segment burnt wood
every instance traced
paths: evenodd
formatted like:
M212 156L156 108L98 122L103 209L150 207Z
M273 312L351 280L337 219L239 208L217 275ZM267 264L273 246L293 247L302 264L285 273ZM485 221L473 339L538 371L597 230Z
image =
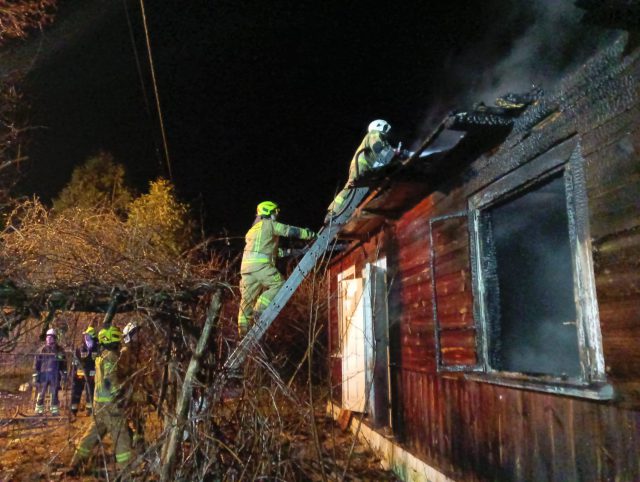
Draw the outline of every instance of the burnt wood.
M387 257L393 429L398 443L437 470L457 480L640 480L640 238L640 50L624 36L602 51L515 120L508 135L481 153L461 143L449 154L437 175L424 185L424 191L403 197L404 181L395 185L392 177L384 197L403 201L393 207L394 215L375 226L353 218L348 229L363 238L334 260L327 273L330 289L329 332L337 336L337 302L335 280L337 274L353 265L359 274L366 263ZM543 391L526 383L506 386L472 373L477 361L476 325L473 317L468 217L446 218L468 209L468 199L486 187L569 141L576 147L572 152L579 156L587 201L576 209L587 227L588 238L578 240L592 264L605 377L592 385L590 393L571 392ZM470 370L448 373L446 366L466 367ZM593 400L601 395L610 398L604 401ZM501 380L506 383L513 381L505 374ZM338 346L332 341L333 354ZM374 211L383 218L383 210Z

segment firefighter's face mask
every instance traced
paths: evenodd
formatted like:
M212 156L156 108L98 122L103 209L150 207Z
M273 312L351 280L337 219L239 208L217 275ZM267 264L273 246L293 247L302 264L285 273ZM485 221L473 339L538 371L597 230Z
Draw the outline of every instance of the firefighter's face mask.
M90 335L86 334L84 336L84 341L86 346L90 349L92 349L93 348L95 344L95 340Z
M54 335L47 335L45 341L46 345L51 346L55 344L56 339Z

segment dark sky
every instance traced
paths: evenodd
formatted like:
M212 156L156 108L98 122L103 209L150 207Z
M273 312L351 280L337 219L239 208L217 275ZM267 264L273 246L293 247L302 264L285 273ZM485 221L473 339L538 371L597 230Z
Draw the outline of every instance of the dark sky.
M255 205L266 198L282 204L282 221L317 229L336 189L344 183L350 158L371 120L384 117L393 125L393 141L416 142L428 131L429 120L464 100L511 84L505 78L514 77L526 88L532 81L529 65L500 64L515 54L529 58L520 50L534 48L537 74L545 70L545 40L545 30L537 31L531 26L559 16L555 2L541 2L538 9L517 1L405 1L401 2L280 0L276 2L228 0L146 1L151 40L172 163L173 179L181 198L191 203L197 216L204 212L206 231L212 235L226 228L233 234L243 234L252 221ZM28 78L33 123L45 127L35 132L29 153L33 167L22 187L25 192L36 192L46 201L55 196L68 180L73 168L101 148L114 154L117 161L126 165L131 183L142 191L154 177L167 175L165 164L159 160L160 136L155 111L147 113L122 1L113 1L100 17L82 25L82 14L73 20L79 28L67 35L50 54L45 47ZM153 102L138 1L128 1L136 47L142 61L149 102ZM547 78L571 64L572 50L564 45L549 62ZM59 25L82 6L82 1L67 0L60 12ZM45 45L56 37L55 25L39 42ZM577 10L570 12L570 28L576 29Z

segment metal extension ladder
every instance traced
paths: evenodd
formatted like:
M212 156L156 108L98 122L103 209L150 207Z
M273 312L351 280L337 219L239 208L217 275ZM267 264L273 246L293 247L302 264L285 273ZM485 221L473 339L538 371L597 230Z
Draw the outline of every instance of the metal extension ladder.
M348 220L369 192L369 187L355 187L350 190L344 206L333 218L330 222L319 231L318 236L271 302L228 358L223 367L223 376L239 369L243 361L259 341L302 282L315 266L318 261L331 246L341 228ZM391 148L380 155L380 164L387 165L393 158L395 153Z
M287 303L293 294L322 257L331 246L341 228L368 193L369 189L365 187L351 189L344 207L340 213L319 231L318 236L268 306L228 358L223 367L223 372L229 373L237 370L250 352L255 346Z

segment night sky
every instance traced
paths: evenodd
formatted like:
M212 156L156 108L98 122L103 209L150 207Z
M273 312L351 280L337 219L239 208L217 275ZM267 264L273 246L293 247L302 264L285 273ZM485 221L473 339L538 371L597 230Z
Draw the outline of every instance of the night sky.
M336 190L345 182L349 162L371 119L384 118L392 124L392 143L416 144L448 109L463 107L505 88L525 89L533 82L549 82L581 59L576 50L593 51L593 32L577 23L581 13L568 2L537 2L497 1L395 2L190 0L145 2L175 184L180 197L193 205L195 217L203 219L206 233L213 235L227 229L231 235L242 235L251 223L256 203L268 198L282 204L282 221L317 229ZM142 192L156 176L167 176L149 74L138 1L127 1L151 112L147 111L122 2L112 2L100 17L84 24L80 14L72 33L63 34L55 49L47 50L46 45L65 24L64 19L81 9L82 2L69 0L60 9L59 23L37 40L45 46L29 74L26 87L32 106L32 124L44 127L34 132L29 152L33 165L21 188L26 193L35 192L48 202L66 184L73 168L99 149L110 151L127 169L130 183ZM564 28L570 41L560 42L559 27Z

